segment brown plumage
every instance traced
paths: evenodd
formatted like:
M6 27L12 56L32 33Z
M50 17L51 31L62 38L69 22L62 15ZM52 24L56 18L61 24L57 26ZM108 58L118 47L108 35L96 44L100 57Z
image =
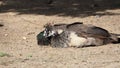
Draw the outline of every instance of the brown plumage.
M98 44L100 45L109 43L116 42L118 41L118 37L114 34L110 33L106 30L102 28L91 25L79 24L74 24L74 23L67 26L67 30L71 31L76 32L77 35L83 37L87 38L88 37L92 37L96 39L97 41L98 39L102 41L100 42L104 42L102 44ZM98 41L97 43L99 43Z
M102 45L114 42L117 42L118 41L118 37L114 34L110 33L106 30L102 28L91 25L87 25L83 24L80 22L74 22L76 23L68 24L62 24L52 25L48 24L45 28L45 32L44 33L46 34L44 34L46 37L51 36L51 46L56 47L69 47L69 46L73 47L71 46L76 47L81 47L93 45L99 46L97 45Z

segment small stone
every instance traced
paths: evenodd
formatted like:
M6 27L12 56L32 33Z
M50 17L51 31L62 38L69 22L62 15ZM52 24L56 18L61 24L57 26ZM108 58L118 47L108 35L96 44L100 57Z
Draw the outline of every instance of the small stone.
M44 60L43 64L47 63L45 62Z
M5 34L5 36L8 36L8 34Z
M24 37L22 38L25 40L28 38Z
M21 56L22 56L22 54L18 54Z

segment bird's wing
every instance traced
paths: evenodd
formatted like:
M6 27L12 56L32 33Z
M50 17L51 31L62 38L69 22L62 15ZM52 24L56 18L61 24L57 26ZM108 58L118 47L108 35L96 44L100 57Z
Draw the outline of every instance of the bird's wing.
M67 26L67 30L72 31L79 35L80 36L88 37L92 37L105 38L109 37L110 35L108 31L102 28L91 25L77 24L75 25L70 25L68 28Z
M65 31L65 29L70 27L74 25L84 24L82 23L84 22L75 22L71 24L63 24L65 23L60 24L56 24L53 26L55 30L56 29L64 29Z
M93 34L94 35L106 37L110 37L110 33L106 30L102 28L94 26L95 27L89 27L89 29L87 31L88 34Z

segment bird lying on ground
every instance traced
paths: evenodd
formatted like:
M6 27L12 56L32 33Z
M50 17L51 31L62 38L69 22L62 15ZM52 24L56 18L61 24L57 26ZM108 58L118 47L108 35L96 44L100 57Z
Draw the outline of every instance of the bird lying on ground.
M67 47L83 47L95 45L95 46L104 45L110 43L118 42L118 39L117 34L114 34L110 33L106 30L102 28L91 25L86 25L80 22L74 22L76 23L68 24L58 24L54 25L50 24L45 25L45 29L43 33L43 36L46 38L52 37L48 40L50 40L50 45L53 47L64 47L62 48Z

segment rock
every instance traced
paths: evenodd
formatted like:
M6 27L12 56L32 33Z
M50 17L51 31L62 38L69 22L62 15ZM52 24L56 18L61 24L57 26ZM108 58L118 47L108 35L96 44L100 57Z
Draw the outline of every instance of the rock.
M28 39L26 37L22 37L23 41L24 40Z
M6 36L8 36L8 34L3 34Z

